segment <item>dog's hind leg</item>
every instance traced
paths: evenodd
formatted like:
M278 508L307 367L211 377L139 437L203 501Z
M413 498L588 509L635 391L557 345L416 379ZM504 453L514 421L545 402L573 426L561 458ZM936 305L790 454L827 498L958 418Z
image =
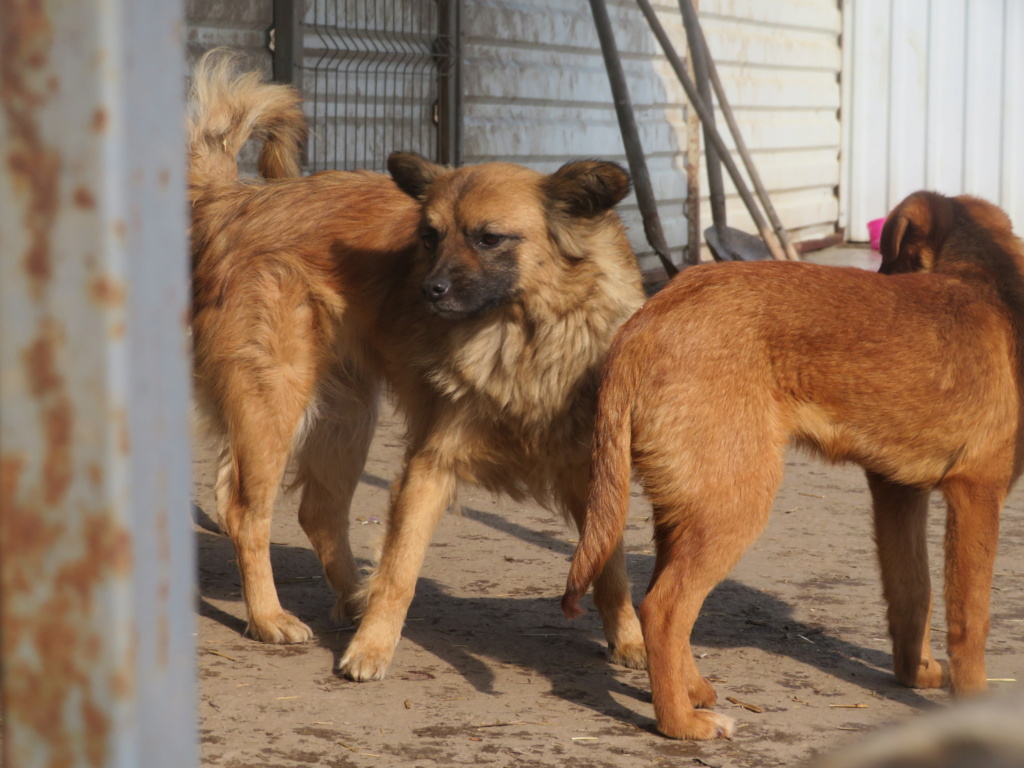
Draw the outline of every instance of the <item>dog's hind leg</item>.
M656 561L649 590L640 607L640 616L647 648L649 676L658 730L670 738L702 740L731 737L734 727L733 719L702 708L713 705L717 698L714 688L701 674L694 659L690 638L693 627L706 596L727 574L742 552L748 542L730 542L727 553L706 518L712 513L693 509L675 507L670 510L656 507L654 513L656 524Z
M948 503L946 539L945 586L951 690L954 694L971 694L983 691L987 688L984 653L990 624L989 604L998 537L999 517L1009 482L1005 480L994 482L979 482L959 477L944 479L941 487Z
M723 417L724 409L702 412L696 407L686 409L675 402L672 412L663 407L645 414L643 421L634 420L634 467L652 503L656 551L655 566L648 592L639 609L647 650L649 675L658 730L669 737L683 739L730 738L734 725L732 719L697 707L711 706L717 698L712 685L700 675L691 648L691 632L707 594L726 577L748 546L755 541L767 523L782 474L784 441L772 432L774 421L735 409L731 414L737 423ZM743 440L732 439L742 433Z
M927 490L894 483L869 470L866 474L873 501L873 518L884 596L888 606L888 627L893 643L894 676L904 685L917 688L936 688L948 683L948 673L932 654L929 628L932 605L932 594L929 574L926 535L929 495Z
M331 616L337 622L346 616L353 617L357 611L356 598L359 575L351 550L349 535L349 514L351 502L365 464L376 422L378 387L377 380L364 371L349 370L322 389L319 396L318 417L298 452L295 486L303 488L298 513L299 520L322 564L326 578L337 598Z
M445 464L431 451L420 451L407 458L403 474L393 491L384 543L379 564L369 578L366 586L367 604L359 627L338 665L338 672L356 681L380 680L384 677L401 635L401 628L413 596L417 579L433 532L444 511L453 500L456 486L455 474L450 466Z
M248 631L253 638L272 643L292 643L308 641L312 636L310 628L281 607L273 579L270 557L270 526L273 507L285 469L293 436L301 420L306 401L291 392L279 397L267 397L265 391L257 394L248 381L239 381L231 398L228 434L230 449L230 465L226 479L224 513L221 522L235 549L248 615Z

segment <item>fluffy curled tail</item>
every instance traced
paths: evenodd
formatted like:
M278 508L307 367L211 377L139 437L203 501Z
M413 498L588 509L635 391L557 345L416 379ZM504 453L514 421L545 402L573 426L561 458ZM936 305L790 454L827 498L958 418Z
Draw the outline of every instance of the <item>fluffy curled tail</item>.
M565 592L561 602L563 613L570 619L583 613L578 603L613 553L623 534L627 520L631 474L631 392L622 377L616 375L612 356L605 370L605 378L599 394L592 453L591 475L586 513L578 544L571 563Z
M187 120L190 160L189 184L193 191L210 183L238 179L237 155L246 141L253 137L263 140L259 158L259 173L268 179L300 176L301 169L300 153L308 132L299 93L289 86L262 82L259 72L239 71L239 54L219 47L204 54L194 68L190 87Z

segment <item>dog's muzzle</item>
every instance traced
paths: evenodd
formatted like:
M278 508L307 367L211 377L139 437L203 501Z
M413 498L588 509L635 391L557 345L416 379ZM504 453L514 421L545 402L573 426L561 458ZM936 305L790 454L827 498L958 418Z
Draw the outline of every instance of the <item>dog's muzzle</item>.
M424 297L428 302L435 303L445 298L449 294L451 287L451 280L446 276L438 276L434 277L429 277L423 282L421 287Z

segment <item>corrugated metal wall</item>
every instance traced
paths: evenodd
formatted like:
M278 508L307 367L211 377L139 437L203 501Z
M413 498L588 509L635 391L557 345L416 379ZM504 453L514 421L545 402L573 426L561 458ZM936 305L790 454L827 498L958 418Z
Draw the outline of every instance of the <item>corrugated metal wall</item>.
M747 141L786 226L795 230L796 239L814 239L834 233L838 214L839 84L841 15L834 0L700 0L700 12L709 43ZM464 26L465 162L504 159L548 171L571 157L597 156L626 161L589 5L575 0L466 0ZM686 155L685 96L634 3L608 1L667 238L678 262L686 239L684 170ZM655 260L643 237L639 214L631 197L621 208L645 268L654 268ZM654 3L681 55L687 47L676 1ZM755 231L738 197L730 193L728 208L731 225ZM702 228L710 222L706 209L702 215Z
M268 47L270 30L273 23L273 0L232 0L228 2L211 2L207 0L186 0L186 19L187 63L191 66L204 51L219 46L226 46L243 51L269 75L271 71L271 55Z
M834 234L838 217L839 149L839 87L841 15L835 0L699 0L700 13L711 49L751 151L783 220L797 240L812 240ZM464 162L508 160L549 172L569 158L594 156L626 161L589 5L581 0L463 0ZM667 238L677 262L687 241L685 164L687 143L685 95L632 0L608 0ZM273 17L271 0L246 0L235 3L210 3L188 0L188 38L190 58L215 44L244 48L269 72L268 33ZM656 260L645 241L635 201L631 197L621 208L645 268L655 268ZM654 3L680 54L686 53L685 37L676 0ZM729 224L753 232L754 227L727 178ZM701 220L702 229L711 221L705 204ZM702 174L701 190L706 196L707 186Z
M854 0L846 0L847 70L850 74L844 88L846 152L843 213L851 240L867 240L866 221L881 217L909 192L926 187L950 194L977 194L1003 206L1018 224L1024 221L1024 4L1018 0Z
M757 167L782 220L797 241L817 240L835 234L838 215L839 158L841 138L839 121L842 17L837 0L700 0L700 14L712 56L718 64L723 83ZM755 231L738 197L729 199L730 225ZM706 182L702 179L702 193L707 191Z

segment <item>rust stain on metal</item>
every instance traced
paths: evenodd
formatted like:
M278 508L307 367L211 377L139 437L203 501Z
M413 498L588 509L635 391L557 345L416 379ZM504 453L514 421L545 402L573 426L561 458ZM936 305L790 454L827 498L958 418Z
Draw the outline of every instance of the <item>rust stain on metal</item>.
M13 507L20 479L25 467L25 458L20 455L13 454L0 457L0 513Z
M93 114L92 125L92 130L96 133L104 133L106 130L108 122L108 116L106 110L102 108L97 108Z
M115 235L121 242L125 240L127 233L127 226L125 222L119 219L114 222L113 227Z
M95 197L91 191L83 187L78 187L73 194L73 201L77 207L89 210L96 208L96 201Z
M41 567L43 559L59 539L61 528L48 522L21 499L26 492L22 485L22 480L27 464L25 457L17 454L7 454L0 458L0 518L3 528L3 534L0 538L0 560L5 563L26 562ZM10 569L5 573L4 591L29 591L34 585L33 573L28 569Z
M44 501L47 506L57 505L64 500L72 479L72 466L71 447L73 412L71 403L66 396L61 396L42 413L45 444L43 464Z
M90 291L93 298L100 304L111 306L119 306L123 304L125 295L125 288L123 284L118 281L107 276L103 275L98 277L93 280L90 286Z
M63 387L63 379L57 371L56 361L57 347L63 343L61 329L51 321L42 321L40 335L22 354L29 384L29 391L35 398L40 398Z
M50 235L59 205L59 182L60 157L54 149L45 145L40 134L38 113L54 90L42 77L50 61L50 51L53 44L53 30L44 5L40 0L0 0L0 15L4 20L0 34L0 100L8 127L9 149L7 161L17 192L25 197L24 225L30 241L23 256L23 266L30 279L30 291L37 301L42 293L42 288L52 275Z
M168 186L170 179L170 173L168 169L164 168L159 171L158 177L158 183L161 188L165 188Z
M35 733L48 746L47 767L78 765L82 748L87 766L106 765L111 730L110 695L128 697L133 693L135 656L132 647L117 660L107 676L97 678L96 668L110 666L103 658L106 628L90 629L90 617L95 615L94 597L99 594L105 582L127 578L132 566L131 539L129 533L106 513L96 513L83 520L81 545L76 554L59 568L47 597L29 614L12 613L5 617L4 652L7 658L16 658L25 645L33 651L5 681L10 716ZM5 514L5 525L14 519L20 525L14 533L5 528L4 544L11 551L1 553L10 565L4 575L16 573L31 582L41 569L41 558L59 550L58 532L68 541L68 532L54 530L52 539L30 542L23 535L27 522L45 520L43 510L27 505L17 507L17 515ZM66 720L66 705L77 698L84 727L72 726ZM18 587L7 579L4 590ZM25 594L34 586L32 582L25 587Z
M101 486L104 474L102 465L97 462L90 462L87 467L87 475L92 486L97 487Z
M99 766L105 762L108 741L110 736L111 726L110 718L103 709L87 699L81 703L82 720L84 724L84 737L86 758L90 765Z
M73 594L84 612L89 614L92 604L92 598L99 586L112 578L126 578L130 575L133 563L132 539L128 531L116 522L107 514L97 514L83 520L84 552L81 557L63 565L57 571L54 581L57 593Z

